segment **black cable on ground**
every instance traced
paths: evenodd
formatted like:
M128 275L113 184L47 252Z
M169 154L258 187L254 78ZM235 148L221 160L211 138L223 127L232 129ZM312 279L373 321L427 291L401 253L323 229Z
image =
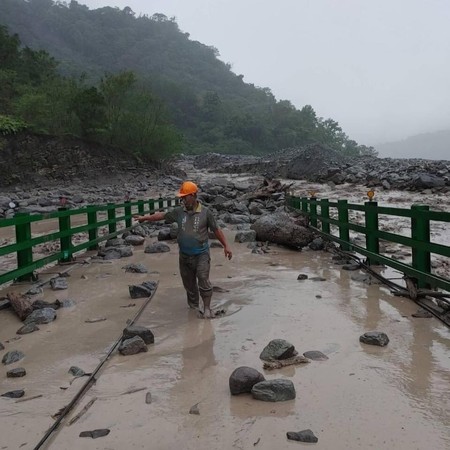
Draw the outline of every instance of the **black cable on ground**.
M34 450L39 450L45 443L48 439L57 429L61 423L81 398L87 393L90 388L96 381L95 377L119 345L122 339L122 334L114 343L104 358L97 366L83 386L79 390L68 405L64 409L61 414L52 426L47 431L40 441L34 448ZM137 319L138 319L153 297L157 289L159 282L157 282L155 289L152 293L145 301L131 321L127 321L127 326L133 325Z
M450 328L450 314L446 311L436 305L432 305L426 300L426 296L433 297L433 292L427 292L423 299L417 298L415 299L411 298L410 292L405 288L384 277L372 269L369 265L362 262L359 257L348 252L345 252L336 247L332 247L333 252L341 256L355 260L361 268L390 288L391 292L395 295L402 296L410 298L421 307L426 310ZM450 304L444 297L440 295L439 298L447 304ZM419 289L418 293L421 294Z

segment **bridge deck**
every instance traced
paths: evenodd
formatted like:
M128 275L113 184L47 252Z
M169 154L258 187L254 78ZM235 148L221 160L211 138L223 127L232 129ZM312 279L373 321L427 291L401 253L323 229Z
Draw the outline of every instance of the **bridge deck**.
M214 304L227 310L227 316L209 321L200 319L186 307L184 293L178 273L176 244L167 254L148 255L137 247L133 257L102 264L98 263L74 267L68 279L69 290L53 292L46 286L43 300L71 298L77 303L73 308L59 309L56 322L40 326L40 331L13 340L21 323L12 311L0 311L0 341L7 347L0 354L15 349L25 352L25 359L9 366L2 366L0 393L16 389L25 389L25 397L44 396L18 404L12 399L0 398L0 437L2 449L33 449L53 422L51 415L67 404L86 380L82 378L73 381L68 369L75 364L88 372L94 369L145 299L129 299L128 285L152 279L159 280L159 289L137 323L152 328L156 340L147 353L125 357L115 353L100 374L100 378L69 416L73 418L92 397L99 398L84 416L71 426L63 425L46 448L62 450L75 448L130 449L136 448L175 449L288 449L294 444L286 440L286 432L310 428L320 438L317 448L352 449L432 448L444 449L450 446L450 400L446 394L450 376L450 342L448 330L435 319L417 319L410 317L418 308L411 300L394 297L383 287L352 281L353 272L344 272L331 261L331 256L321 252L294 252L273 246L270 254L252 255L244 244L232 244L235 255L232 261L225 261L221 249L212 249L212 282L228 292L214 294ZM294 382L297 392L297 400L281 403L259 402L246 395L231 398L228 387L228 378L233 370L243 364L263 371L267 379L288 378ZM328 355L329 360L264 372L258 356L266 344L273 338L283 338L293 343L298 351L319 350ZM359 344L359 335L372 330L385 331L392 340L385 349ZM124 273L123 265L139 261L160 274L143 275ZM78 438L80 431L109 427L110 435L96 440ZM6 379L6 370L23 366L28 372L25 378ZM323 278L327 281L296 281L299 273ZM200 415L189 414L189 408L198 403ZM145 403L146 392L152 393L152 404ZM25 286L14 286L5 290L26 290ZM102 317L107 320L91 323L85 321ZM138 388L146 389L124 394Z

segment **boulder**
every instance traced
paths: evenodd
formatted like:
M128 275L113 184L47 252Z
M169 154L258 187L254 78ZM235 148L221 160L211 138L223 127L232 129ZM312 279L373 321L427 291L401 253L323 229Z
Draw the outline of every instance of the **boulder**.
M287 359L296 355L297 353L295 349L294 345L283 339L275 339L270 341L268 345L264 348L260 355L260 359L265 361L269 361Z
M267 241L298 249L308 245L314 238L313 232L310 229L298 224L290 215L283 211L278 211L272 214L265 214L255 221L251 228L256 231L256 239L262 241Z
M252 396L256 399L259 400L271 402L288 401L296 398L296 393L295 388L292 381L284 379L275 379L273 380L268 380L260 382L254 385L251 391Z
M229 379L229 385L230 391L232 395L237 395L243 393L250 393L252 389L255 384L265 380L264 376L260 372L255 369L246 366L242 366L234 370Z

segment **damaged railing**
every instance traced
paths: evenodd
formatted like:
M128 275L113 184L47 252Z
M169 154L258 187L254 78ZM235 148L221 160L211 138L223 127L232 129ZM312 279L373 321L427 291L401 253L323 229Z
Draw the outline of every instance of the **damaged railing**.
M110 203L106 205L87 206L79 209L70 209L62 206L55 212L43 214L18 213L12 218L0 220L0 232L15 236L15 243L8 244L0 247L0 258L15 255L15 260L8 261L7 266L14 265L13 269L0 274L0 285L13 280L22 281L36 278L34 271L53 262L68 262L72 260L75 253L86 250L97 250L99 242L112 238L132 228L132 215L137 214L146 214L166 209L177 204L179 199L158 199L127 201L121 204ZM58 247L47 256L35 260L37 246L48 243L56 241ZM38 225L53 230L47 234L43 234L34 229ZM81 242L75 245L73 241L73 235L83 233L80 237ZM99 235L100 229L105 234ZM80 222L74 226L72 222Z
M446 212L430 211L428 206L420 205L414 205L409 209L378 206L378 202L370 201L361 204L350 204L345 200L331 201L326 199L291 197L287 199L288 206L300 211L310 219L310 226L323 235L340 244L341 250L348 251L354 251L365 256L369 264L383 264L399 271L413 280L419 288L440 288L450 292L450 281L431 272L431 254L450 257L450 247L445 245L431 242L430 235L430 221L450 223L450 213ZM411 248L412 258L411 264L407 264L380 253L380 241L386 241ZM410 237L382 230L379 223L380 215L409 219L410 227ZM365 246L358 245L350 237L350 231L364 235L365 239ZM363 225L352 222L349 218L351 212L358 212L363 215Z

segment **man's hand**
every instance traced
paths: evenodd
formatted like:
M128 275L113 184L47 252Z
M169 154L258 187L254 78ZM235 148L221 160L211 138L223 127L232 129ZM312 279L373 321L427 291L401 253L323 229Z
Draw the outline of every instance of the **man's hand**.
M229 259L230 261L232 258L232 252L227 245L226 247L225 245L224 250L225 257Z
M144 222L146 220L145 216L138 215L134 215L133 218L133 219L138 221L140 223Z

